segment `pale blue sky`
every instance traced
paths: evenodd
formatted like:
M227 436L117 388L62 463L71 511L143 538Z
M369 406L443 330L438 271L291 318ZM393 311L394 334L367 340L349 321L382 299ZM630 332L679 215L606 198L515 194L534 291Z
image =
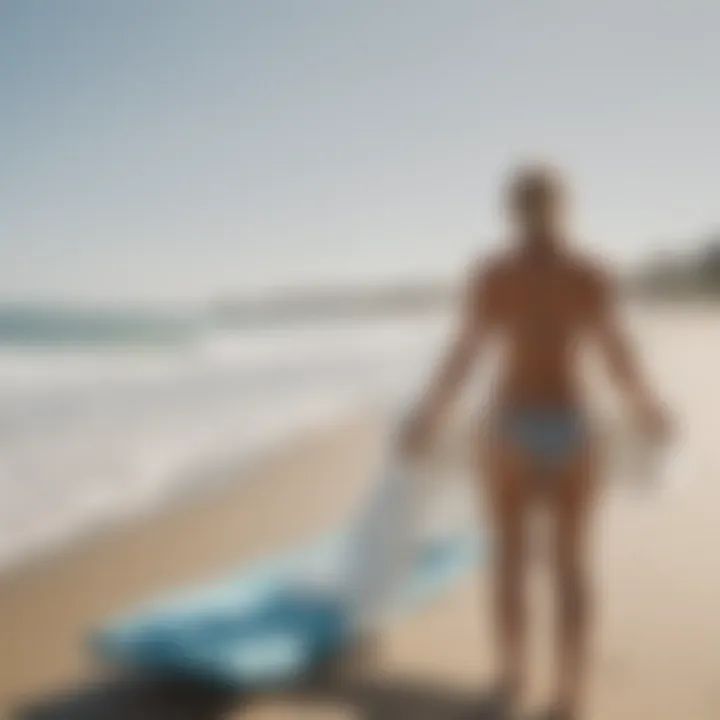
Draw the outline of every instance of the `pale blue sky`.
M497 184L509 164L528 155L548 156L567 168L578 187L578 226L589 244L621 260L633 259L653 246L714 230L720 220L720 48L720 3L692 0L205 0L0 0L0 296L17 298L190 299L276 282L454 271L475 247L501 236Z

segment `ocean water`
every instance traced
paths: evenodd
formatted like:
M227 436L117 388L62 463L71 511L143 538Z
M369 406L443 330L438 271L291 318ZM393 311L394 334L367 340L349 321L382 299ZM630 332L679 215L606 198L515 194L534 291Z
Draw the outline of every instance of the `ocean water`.
M442 344L448 323L443 314L411 318L340 319L259 326L224 326L195 317L108 314L74 315L6 310L0 313L0 570L58 543L67 542L100 526L155 509L183 493L201 490L213 484L235 477L253 455L279 445L311 427L331 423L362 408L402 402L414 392Z

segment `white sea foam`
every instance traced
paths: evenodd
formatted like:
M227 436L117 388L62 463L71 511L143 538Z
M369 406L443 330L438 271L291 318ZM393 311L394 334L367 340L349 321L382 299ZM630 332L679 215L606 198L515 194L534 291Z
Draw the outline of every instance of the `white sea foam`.
M441 318L410 321L379 321L209 333L192 344L144 350L108 349L28 352L16 349L0 352L0 568L34 551L122 517L152 510L182 492L201 488L220 479L239 476L238 470L253 454L283 442L312 425L326 424L365 405L404 396L424 373L446 324Z

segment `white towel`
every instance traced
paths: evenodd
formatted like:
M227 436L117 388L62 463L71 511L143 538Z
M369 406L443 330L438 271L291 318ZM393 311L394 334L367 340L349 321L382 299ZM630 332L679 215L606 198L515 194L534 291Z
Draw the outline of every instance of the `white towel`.
M659 442L647 436L637 424L626 415L606 415L593 420L596 431L601 441L604 460L604 473L610 484L637 491L647 491L660 492L675 486L682 477L686 459L683 446L678 441Z
M362 626L376 622L408 572L420 535L421 517L424 509L425 491L423 474L395 454L390 453L352 530L345 575L345 590L354 617Z
M346 561L343 586L354 616L363 626L378 623L411 569L413 560L424 540L469 529L475 524L473 488L468 479L466 456L468 431L455 426L421 459L414 461L403 458L396 445L401 421L396 432L392 434L378 473L353 525Z

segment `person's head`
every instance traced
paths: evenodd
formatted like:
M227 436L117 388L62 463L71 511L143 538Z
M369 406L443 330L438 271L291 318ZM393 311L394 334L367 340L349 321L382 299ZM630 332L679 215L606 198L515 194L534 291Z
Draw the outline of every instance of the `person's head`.
M530 243L539 243L554 242L564 233L566 216L567 190L559 171L549 165L536 164L524 166L515 171L509 183L507 200L511 217L523 239Z

